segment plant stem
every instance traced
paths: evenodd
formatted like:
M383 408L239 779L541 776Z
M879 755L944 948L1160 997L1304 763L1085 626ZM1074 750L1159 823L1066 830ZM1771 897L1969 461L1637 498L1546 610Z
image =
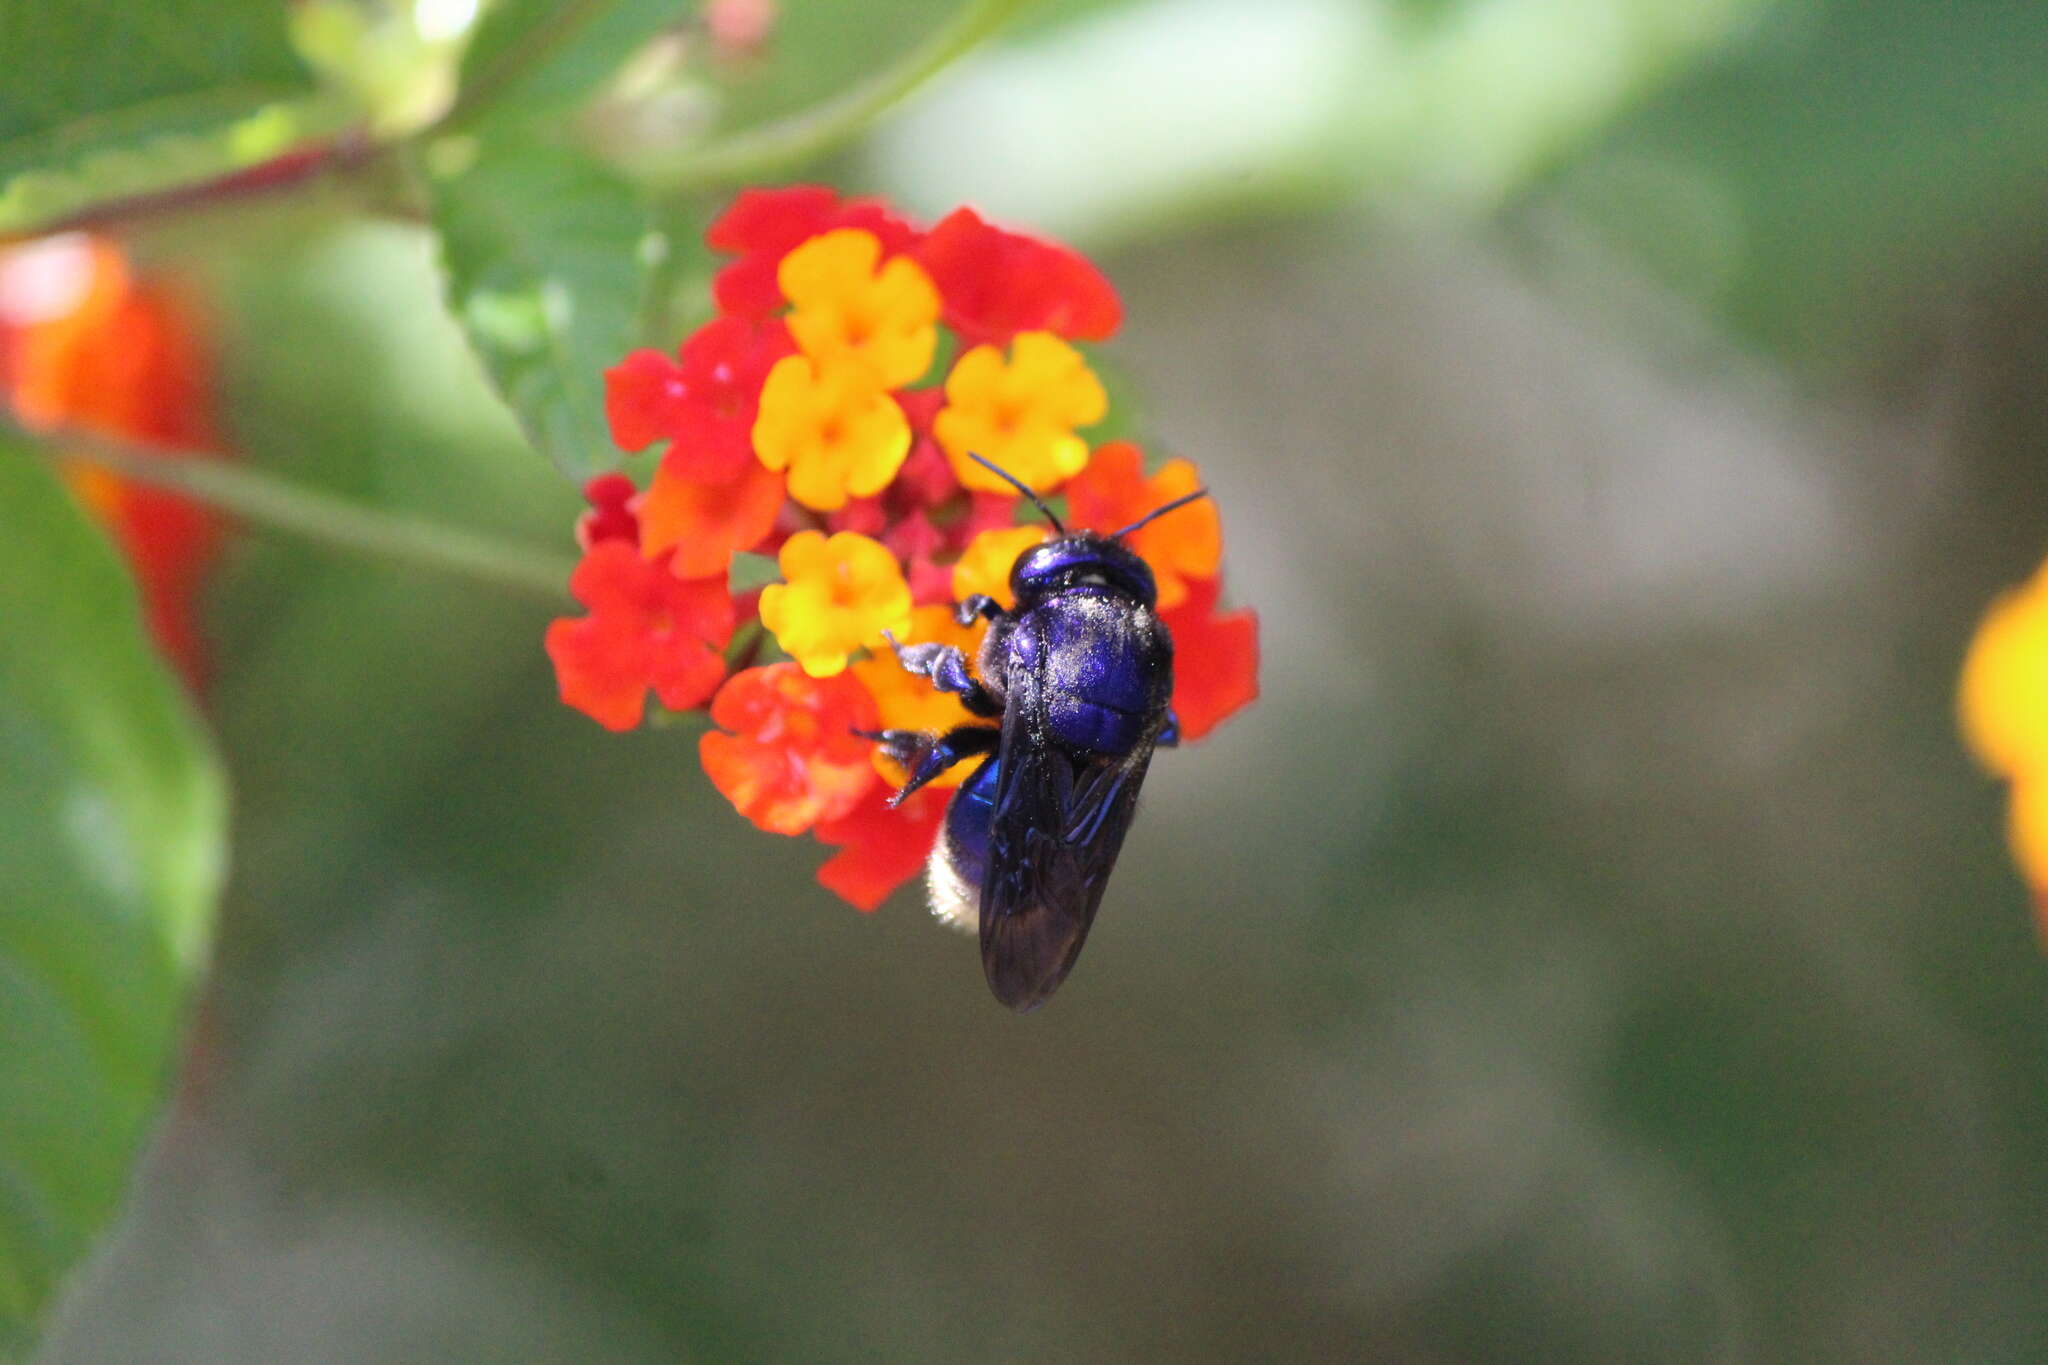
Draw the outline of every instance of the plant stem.
M32 433L0 426L0 435L31 442L52 460L77 459L129 479L174 491L255 525L299 535L344 550L405 563L559 603L566 597L573 561L551 551L523 547L431 521L377 510L232 461L153 448L74 431Z
M659 190L678 193L738 182L765 179L810 160L862 131L868 124L993 33L1032 0L967 0L945 25L889 67L831 99L786 118L680 153L672 167L655 170L651 178Z

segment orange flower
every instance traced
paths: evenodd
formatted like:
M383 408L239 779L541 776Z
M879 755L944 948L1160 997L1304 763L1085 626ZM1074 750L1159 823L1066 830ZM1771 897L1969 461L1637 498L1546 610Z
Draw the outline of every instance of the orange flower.
M1010 573L1016 561L1025 551L1047 540L1050 528L1034 525L1003 527L982 531L968 545L952 571L952 592L956 602L978 593L993 597L1005 610L1015 606L1015 597L1010 584Z
M1048 493L1087 465L1088 447L1074 429L1100 421L1107 413L1107 394L1079 352L1055 334L1040 331L1018 334L1007 359L995 346L976 346L956 362L946 381L947 406L936 417L933 430L963 487L990 492L1010 491L1003 480L966 457L977 452L1042 493Z
M778 475L753 464L731 482L701 482L675 475L666 463L659 467L638 509L642 552L652 559L674 551L673 572L680 577L706 577L726 574L732 554L754 550L770 535L783 502L783 479Z
M723 578L681 580L663 563L648 563L630 542L610 538L594 544L577 567L570 584L573 595L591 611L587 618L555 620L549 627L545 644L556 671L562 700L612 730L627 730L640 723L649 689L671 710L688 710L708 700L725 674L721 652L734 630L734 612Z
M783 648L813 677L828 677L844 670L853 651L881 642L884 632L900 633L909 629L911 618L910 592L894 556L880 543L851 531L827 536L817 531L802 531L790 537L778 555L785 581L763 589L759 616Z
M868 758L871 743L854 732L876 728L876 712L867 692L852 677L812 678L792 663L745 670L732 676L711 703L711 721L721 728L700 737L700 759L715 787L756 826L771 833L796 835L822 821L836 821L850 814L878 780Z
M105 240L69 233L0 252L0 353L6 357L4 399L25 426L47 429L70 427L173 450L219 453L210 408L211 374L199 320L178 294L136 276L118 247ZM219 544L222 526L217 515L174 494L81 465L67 474L76 494L110 531L136 576L147 623L159 647L196 691L203 675L196 595Z
M1066 486L1070 525L1110 534L1137 521L1150 512L1201 487L1195 466L1185 459L1169 459L1151 479L1145 478L1141 452L1132 442L1115 441L1097 448L1087 467ZM1187 597L1187 579L1214 577L1218 573L1222 550L1220 516L1213 501L1205 499L1172 512L1132 533L1127 542L1151 567L1158 585L1160 610L1174 608Z
M909 730L939 735L975 719L954 695L936 690L928 679L904 670L892 653L884 652L851 665L850 671L872 696L880 716L879 728ZM960 626L947 606L926 606L913 609L909 629L898 638L905 644L931 642L959 646L972 662L977 656L987 623ZM874 752L875 769L890 785L900 788L908 779L908 771L877 748ZM955 788L970 775L975 765L963 762L929 783L934 788Z
M1175 642L1175 659L1173 703L1183 742L1197 741L1258 696L1257 614L1246 609L1218 616L1215 609L1220 592L1219 579L1190 581L1186 598L1178 607L1161 615Z
M803 353L825 366L856 364L868 368L882 387L895 388L916 381L931 364L937 338L938 294L923 270L910 257L896 256L883 263L881 242L871 233L846 227L812 238L784 256L778 271L779 287L794 306L785 323Z
M817 512L837 510L852 497L874 495L887 486L908 455L912 434L902 409L862 365L848 363L825 365L802 355L781 359L771 371L763 389L752 440L761 464L772 470L787 471L789 496Z
M817 825L816 834L820 842L843 846L817 870L818 882L863 912L872 912L898 887L922 871L944 819L948 798L927 788L911 795L900 807L890 808L888 791L877 785L849 815Z

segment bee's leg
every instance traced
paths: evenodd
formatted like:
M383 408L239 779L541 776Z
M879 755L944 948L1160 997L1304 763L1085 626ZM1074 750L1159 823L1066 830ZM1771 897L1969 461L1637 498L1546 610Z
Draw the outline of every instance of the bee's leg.
M955 619L958 624L964 626L971 625L978 616L994 622L1008 613L989 595L976 593L968 595L955 606Z
M958 695L966 708L977 717L992 719L1002 715L1003 706L970 672L965 654L958 647L933 643L900 645L890 636L885 636L894 650L900 664L906 671L929 678L937 690Z
M894 730L878 732L856 732L879 742L888 756L910 770L905 786L889 801L892 807L955 764L973 756L992 752L999 746L1000 730L987 726L960 726L940 736L909 730Z
M1178 747L1181 738L1177 715L1169 709L1164 726L1155 741L1156 747L1167 748Z

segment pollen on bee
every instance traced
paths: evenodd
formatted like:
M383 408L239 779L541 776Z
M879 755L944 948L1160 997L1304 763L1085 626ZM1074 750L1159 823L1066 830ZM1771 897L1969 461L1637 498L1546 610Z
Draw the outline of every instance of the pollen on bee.
M933 916L947 927L970 934L978 934L980 889L963 876L951 856L946 836L942 833L928 860L927 875L929 902Z

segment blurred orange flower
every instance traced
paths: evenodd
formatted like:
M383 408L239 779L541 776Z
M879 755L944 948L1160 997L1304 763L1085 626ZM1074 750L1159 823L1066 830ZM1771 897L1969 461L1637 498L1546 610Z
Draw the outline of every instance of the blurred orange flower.
M119 247L107 239L67 234L0 251L0 393L23 425L44 430L76 429L166 450L220 455L212 410L213 371L198 314L174 288L137 273ZM159 647L196 691L203 681L204 661L197 616L197 594L222 538L222 525L215 513L172 493L78 463L68 474L74 490L111 533L136 574L146 622Z

